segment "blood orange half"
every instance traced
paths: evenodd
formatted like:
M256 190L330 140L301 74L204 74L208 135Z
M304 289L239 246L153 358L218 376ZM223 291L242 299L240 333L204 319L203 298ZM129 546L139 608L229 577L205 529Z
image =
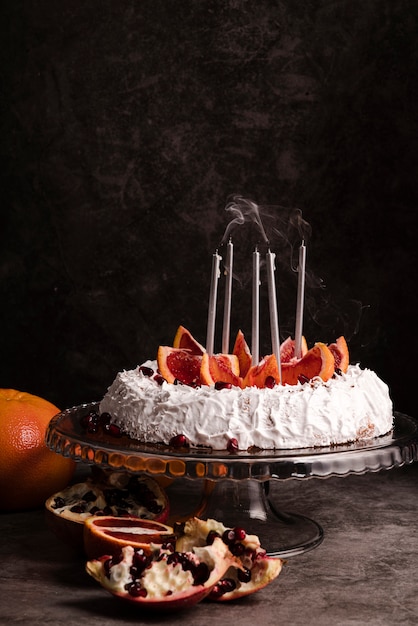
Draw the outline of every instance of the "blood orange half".
M151 551L150 543L159 544L175 541L173 529L167 525L153 521L132 517L100 516L94 516L85 520L83 532L84 549L89 559L98 558L105 554L116 556L124 546L130 545L135 548L141 548L145 551Z

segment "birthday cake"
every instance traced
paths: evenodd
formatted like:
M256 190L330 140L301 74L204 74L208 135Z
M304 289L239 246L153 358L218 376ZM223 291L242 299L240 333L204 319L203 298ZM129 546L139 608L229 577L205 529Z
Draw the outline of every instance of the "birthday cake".
M349 364L348 349L343 336L330 346L318 342L309 351L304 340L301 357L294 355L295 342L289 338L280 347L279 360L273 353L252 366L251 355L242 333L238 333L232 354L209 354L183 326L179 328L172 346L160 346L156 360L149 360L133 370L119 372L100 404L99 412L109 414L111 421L125 434L141 442L179 446L206 447L214 450L289 449L336 445L372 439L388 433L393 427L393 409L387 385L372 370Z

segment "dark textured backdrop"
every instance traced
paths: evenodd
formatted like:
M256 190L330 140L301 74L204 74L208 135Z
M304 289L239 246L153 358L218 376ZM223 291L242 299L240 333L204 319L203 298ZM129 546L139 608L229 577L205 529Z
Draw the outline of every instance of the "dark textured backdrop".
M416 265L418 8L417 2L401 0L278 2L164 0L64 2L6 0L1 8L2 148L2 208L0 260L0 384L41 394L63 407L100 398L116 372L155 354L159 343L171 342L178 324L183 323L204 343L211 258L229 219L223 208L231 195L240 194L262 204L300 208L313 229L308 251L309 269L327 288L309 287L305 329L308 341L331 341L342 331L350 340L352 359L375 369L389 383L398 411L415 412L417 276ZM282 333L293 328L295 276L278 276ZM250 328L249 294L244 276L235 291L232 331ZM268 350L267 318L263 300L262 352Z

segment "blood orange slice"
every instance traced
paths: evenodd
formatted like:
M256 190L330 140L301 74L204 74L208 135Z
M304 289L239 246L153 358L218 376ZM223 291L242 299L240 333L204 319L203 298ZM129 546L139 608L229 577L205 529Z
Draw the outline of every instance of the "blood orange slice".
M252 357L247 343L243 333L240 329L237 334L233 350L233 354L238 357L239 365L239 375L243 378L245 377L252 364Z
M167 346L160 346L157 355L157 362L160 373L168 383L174 383L176 380L184 384L191 385L196 385L200 384L200 371L202 355L191 354L189 350L174 348Z
M275 355L271 354L263 358L258 365L255 365L250 368L244 380L244 387L251 386L255 386L259 388L270 388L279 383L280 381L280 376L277 361Z
M333 354L330 350L324 343L318 342L299 360L287 363L282 363L281 369L282 371L282 384L296 385L299 380L309 380L317 376L326 381L333 376L335 369L335 363Z
M289 336L286 340L281 343L280 347L280 351L281 363L287 363L291 361L291 360L295 358L295 340L290 337ZM302 336L301 349L301 355L302 357L307 353L308 349L306 340L304 336Z
M202 383L208 385L212 385L219 382L225 383L240 387L242 383L240 376L240 370L238 356L231 354L220 354L210 355L206 353L202 355L201 361L200 378Z
M328 346L334 357L335 363L335 369L339 369L341 372L346 373L349 363L349 353L347 343L344 337L340 336L336 341Z
M161 544L168 542L175 542L173 528L167 525L153 521L132 517L100 516L93 516L85 520L83 532L84 548L88 558L93 559L106 554L114 556L118 554L124 546L130 545L136 548L141 548L147 552L151 552L150 543Z
M198 342L186 328L180 325L177 330L173 343L173 347L176 348L185 349L189 350L191 354L196 355L202 355L206 351L204 347Z

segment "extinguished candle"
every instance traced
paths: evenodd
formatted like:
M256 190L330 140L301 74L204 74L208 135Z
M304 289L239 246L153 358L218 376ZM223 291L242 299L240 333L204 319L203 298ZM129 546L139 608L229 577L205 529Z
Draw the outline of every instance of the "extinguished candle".
M260 278L260 255L256 247L253 253L253 263L252 286L252 344L251 348L252 358L252 364L256 366L259 362L259 300Z
M230 239L227 245L225 269L225 293L224 306L223 323L222 346L222 351L225 355L229 353L230 333L231 302L232 296L232 283L233 261L233 245Z
M304 305L305 280L306 258L306 247L303 240L299 250L298 275L297 306L296 307L295 341L295 356L300 359L302 355L302 339L303 327Z
M215 325L216 321L216 310L217 298L218 282L220 274L219 266L220 266L221 257L216 250L212 258L212 266L210 290L208 312L206 350L212 356L214 349Z
M278 312L277 307L277 299L275 281L275 262L274 264L275 254L268 250L266 257L269 304L270 323L271 331L272 351L276 358L278 366L280 379L282 379L281 372L280 343L279 334Z

